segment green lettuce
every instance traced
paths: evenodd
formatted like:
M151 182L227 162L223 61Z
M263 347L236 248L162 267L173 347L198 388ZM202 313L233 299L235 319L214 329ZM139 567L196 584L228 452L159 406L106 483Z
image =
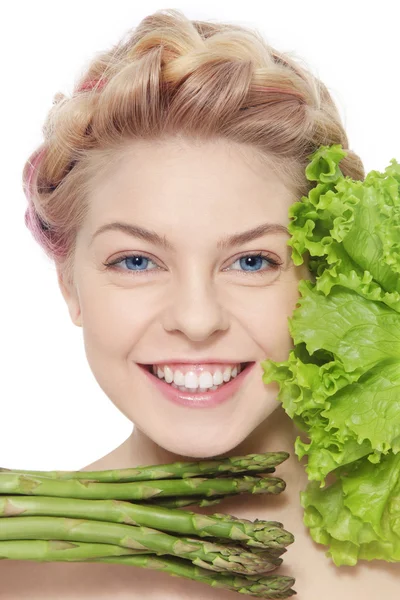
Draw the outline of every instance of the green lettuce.
M305 522L314 541L329 546L327 553L337 565L355 565L359 559L372 560L400 561L400 164L393 158L383 173L370 171L362 182L342 175L338 164L346 154L341 145L321 146L311 157L305 172L307 179L316 183L309 193L289 208L292 258L295 265L301 265L307 252L310 270L316 281L301 280L298 287L300 296L296 309L288 320L293 347L286 362L262 361L264 383L279 382L278 399L286 412L308 439L296 438L295 452L299 459L306 455L309 484L301 496ZM328 474L333 483L325 484Z

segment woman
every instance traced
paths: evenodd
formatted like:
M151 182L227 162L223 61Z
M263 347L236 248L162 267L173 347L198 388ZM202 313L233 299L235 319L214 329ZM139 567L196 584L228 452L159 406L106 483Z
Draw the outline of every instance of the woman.
M178 10L158 11L142 21L126 40L93 60L70 99L58 94L44 128L45 141L24 167L24 185L29 202L25 223L56 265L59 285L74 325L82 327L87 358L96 380L117 408L135 424L132 434L120 447L82 470L96 470L280 450L289 451L292 457L279 468L279 474L287 483L285 494L271 499L260 496L226 499L216 510L195 508L198 513L226 512L242 518L279 520L297 539L287 551L281 573L294 576L299 599L338 598L349 600L362 593L364 599L373 600L385 589L387 599L396 598L395 568L365 565L338 569L324 556L325 548L314 543L303 525L299 496L307 481L303 465L294 457L293 444L298 432L276 400L278 386L262 382L261 360L285 361L293 345L287 322L297 304L299 280L312 277L305 264L294 266L287 242L288 208L311 188L304 174L309 155L321 145L339 143L348 151L340 166L343 173L361 181L365 175L361 161L351 150L337 110L324 84L246 28L188 20ZM2 586L7 598L75 598L228 599L238 595L153 571L116 565L4 561L0 566Z

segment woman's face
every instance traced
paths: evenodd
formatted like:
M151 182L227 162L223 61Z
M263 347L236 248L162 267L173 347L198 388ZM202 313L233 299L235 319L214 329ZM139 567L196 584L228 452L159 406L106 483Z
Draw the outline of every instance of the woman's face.
M91 189L89 214L77 237L74 287L69 287L58 277L73 322L83 328L85 349L90 367L101 388L121 412L158 445L180 455L205 457L222 454L237 446L277 408L278 384L263 384L261 362L267 358L277 361L285 361L293 345L288 328L288 319L297 305L299 279L311 278L306 264L296 267L290 259L289 233L267 233L232 246L220 244L228 237L251 230L267 223L288 226L288 207L296 200L273 171L244 156L241 147L221 142L209 142L201 144L167 141L162 144L134 142L120 162L105 174L100 173ZM225 403L200 409L175 404L166 399L139 365L176 362L180 357L195 363L210 358L226 363L257 362L239 389ZM120 230L109 230L94 236L98 229L115 221L152 231L168 243L167 247ZM252 259L247 256L261 251L267 257ZM119 264L107 269L104 264L118 260ZM268 258L281 264L275 268ZM134 257L122 260L125 254Z

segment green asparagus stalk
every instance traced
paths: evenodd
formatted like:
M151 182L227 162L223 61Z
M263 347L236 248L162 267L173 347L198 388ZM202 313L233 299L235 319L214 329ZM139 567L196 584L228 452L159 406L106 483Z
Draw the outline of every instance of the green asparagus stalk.
M243 494L233 493L209 498L198 496L182 496L159 498L154 499L150 498L142 501L135 501L136 504L144 504L148 506L154 505L167 507L168 508L179 508L192 505L196 505L202 507L218 504L226 498L234 496L239 496Z
M110 554L110 556L135 555L139 555L146 554L154 557L155 555L152 551L140 550L122 547L118 545L86 542L85 543L65 541L54 539L49 540L10 540L0 541L0 559L23 560L29 560L37 562L50 562L54 561L67 562L76 562L80 561L85 562L93 558L100 558Z
M125 556L105 557L90 559L86 562L99 562L123 564L148 568L164 571L173 576L183 577L203 582L217 588L223 588L240 593L268 599L284 599L296 595L296 591L291 589L295 582L294 578L286 576L272 575L255 575L241 576L218 573L211 574L207 570L196 566L182 559L173 557L159 557L135 555L127 555Z
M146 501L140 502L139 501L135 504L141 504L151 506L155 505L164 507L169 508L181 508L187 506L192 506L196 505L200 507L204 507L219 504L226 496L221 496L214 499L208 499L200 497L187 497L165 498L160 498L155 501L150 499Z
M0 468L0 473L15 473L41 476L59 480L64 479L78 479L91 480L102 483L144 481L164 479L189 478L201 475L219 475L225 473L236 474L249 472L258 473L274 472L276 466L286 460L290 455L286 452L268 452L263 454L255 454L194 462L178 462L160 465L146 465L133 468L99 471L31 471L14 469Z
M160 570L168 573L173 576L184 577L202 582L211 585L212 587L229 589L236 592L272 600L275 599L283 599L296 595L296 591L291 589L295 582L294 578L286 576L272 575L254 575L241 577L218 573L210 575L209 571L193 565L181 559L172 557L131 556L111 557L107 557L95 559L91 559L87 562L95 562L114 563L145 567Z
M286 485L283 479L275 477L268 477L246 476L234 478L194 478L121 483L102 483L77 479L57 480L44 477L22 474L2 472L0 476L0 494L16 494L65 497L87 499L116 499L141 500L159 496L164 497L174 496L199 495L209 497L245 492L253 494L279 494L285 489Z
M72 543L53 540L45 541L39 540L0 541L0 558L23 560L69 562L97 562L121 564L146 568L165 572L172 576L185 578L201 582L216 588L229 590L255 597L270 599L283 599L288 598L296 594L295 590L291 589L296 581L291 577L275 575L263 575L239 576L215 572L196 566L184 559L168 556L156 556L152 554L129 554L129 550L114 545L79 542Z
M88 519L75 519L59 517L23 516L25 517L5 517L0 520L0 540L50 540L54 539L63 541L113 544L126 548L141 550L150 550L156 553L173 555L189 560L198 566L217 571L227 571L232 573L249 574L263 573L273 570L282 563L282 558L262 555L246 551L240 546L232 544L217 544L213 542L191 537L177 537L155 529L141 526L119 524Z
M0 557L30 560L65 560L91 562L114 562L161 569L173 575L197 579L216 587L224 587L250 595L268 598L287 598L297 592L289 589L294 582L293 578L263 578L259 575L275 569L283 562L281 556L295 539L279 522L239 519L227 514L201 515L177 509L192 504L208 506L219 502L226 497L248 493L282 493L286 483L280 478L264 476L275 471L275 466L289 458L289 453L277 452L190 463L185 462L105 471L35 471L0 469ZM278 584L271 587L272 582L281 582L291 580L286 589ZM232 478L233 473L243 475ZM207 478L197 476L208 474Z
M27 496L0 496L0 532L3 517L28 516L54 516L78 519L90 519L107 522L149 527L158 530L187 536L216 537L230 541L240 541L243 545L265 549L286 547L294 541L293 535L284 529L282 523L274 521L268 521L239 519L233 516L220 513L216 513L212 515L204 515L193 512L166 508L155 505L151 506L142 505L116 500L87 500L57 497Z
M226 498L234 496L236 497L244 495L246 493L230 493L232 494L227 494L216 497L212 497L208 498L199 496L182 496L159 498L154 499L150 498L142 501L135 501L135 504L143 504L149 506L155 505L170 508L181 508L186 506L195 505L202 507L218 504Z
M105 557L87 560L89 562L98 562L124 564L133 566L137 566L159 570L166 572L173 576L182 577L202 582L216 588L221 588L253 596L271 600L288 598L296 594L295 590L291 589L296 579L287 576L271 575L263 575L241 576L218 573L211 574L207 570L196 566L181 559L172 557L157 557L142 555L130 555L126 556Z

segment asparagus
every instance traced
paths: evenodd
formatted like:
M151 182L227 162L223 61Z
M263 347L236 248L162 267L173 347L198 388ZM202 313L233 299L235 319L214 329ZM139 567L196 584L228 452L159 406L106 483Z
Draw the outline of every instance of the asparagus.
M64 561L113 563L134 566L163 571L173 576L186 578L201 582L216 588L226 589L240 593L271 600L288 598L296 594L295 590L291 589L295 582L293 578L287 576L271 575L262 576L256 575L243 576L231 575L215 572L196 566L181 558L151 555L147 554L130 554L128 549L113 545L79 542L72 543L53 540L46 541L38 540L0 541L0 558L42 561Z
M204 507L212 505L219 504L226 496L221 496L214 499L209 499L198 497L187 497L165 498L160 498L156 501L150 500L152 499L142 502L138 502L135 504L142 504L150 506L156 505L168 508L183 508L181 507L196 505L200 507Z
M168 508L179 508L192 505L198 505L199 507L203 507L218 504L226 498L234 496L239 496L243 494L232 493L215 497L208 498L200 496L183 496L149 499L142 501L135 501L135 504L144 504L148 506L154 505L167 507Z
M258 472L274 472L276 466L286 460L290 455L286 452L268 452L263 454L255 454L194 462L177 462L169 464L155 465L146 465L133 468L99 471L31 471L14 469L0 468L0 473L15 473L41 476L59 480L64 479L82 479L105 483L118 482L146 481L163 479L180 478L184 479L201 475L218 475L224 473L236 474L246 472L260 473Z
M88 499L115 499L142 500L154 497L197 495L209 497L245 492L253 494L260 494L264 493L275 494L281 493L286 487L284 480L276 477L268 477L246 476L234 478L195 478L119 483L104 483L75 479L58 480L34 475L1 472L0 477L0 494L14 494L52 496Z
M217 544L211 541L190 537L177 537L155 529L142 526L127 525L98 521L90 519L75 519L60 517L23 516L25 517L5 517L0 520L0 540L18 540L26 539L49 540L54 539L68 541L94 542L117 545L138 550L150 550L156 553L169 554L187 559L199 566L218 571L226 571L244 574L261 573L273 570L282 563L282 559L268 555L264 556L247 551L237 545L227 545Z
M183 496L149 499L142 501L135 501L135 504L144 504L148 506L150 505L164 506L168 508L179 508L192 505L198 505L199 507L203 507L218 504L226 498L234 496L240 496L244 494L232 493L231 494L227 494L216 497L212 497L208 498L199 496Z
M194 504L205 506L219 503L224 497L246 493L282 493L286 483L280 478L262 476L275 471L275 466L289 457L288 453L278 452L193 463L177 463L104 471L35 471L0 469L0 541L0 557L33 560L68 560L90 562L116 562L164 570L173 575L198 579L197 574L201 571L209 586L222 587L265 598L286 598L296 593L289 588L294 582L293 578L261 579L260 574L276 569L282 562L281 556L295 539L279 522L240 519L226 514L203 515L177 510L179 506ZM271 581L291 580L286 589L271 586ZM232 473L243 473L241 477L231 478ZM248 476L249 472L255 473L261 476ZM197 477L208 473L208 478Z
M145 567L163 571L175 576L187 578L203 582L217 588L225 588L236 592L272 600L288 598L296 594L295 590L291 589L295 582L294 578L286 576L272 575L252 575L241 577L219 573L214 573L210 576L210 572L206 570L191 564L186 561L172 557L154 557L142 555L130 556L110 557L105 557L94 559L89 559L89 562L95 562L114 563Z
M177 534L204 537L210 537L236 541L240 541L245 546L267 549L275 548L281 549L294 542L294 536L283 528L283 524L275 521L268 521L239 519L230 515L219 513L211 515L203 515L192 512L166 508L155 505L151 507L117 500L87 500L57 497L25 496L0 496L0 534L4 517L27 516L54 516L81 519L87 519L132 525L139 525Z
M30 560L40 562L50 562L54 561L69 562L76 562L80 561L85 562L92 558L103 557L109 554L111 556L134 555L139 555L146 554L154 556L154 554L150 551L131 549L112 544L93 543L85 542L85 543L65 541L54 539L49 540L10 540L0 541L0 559L23 560Z

